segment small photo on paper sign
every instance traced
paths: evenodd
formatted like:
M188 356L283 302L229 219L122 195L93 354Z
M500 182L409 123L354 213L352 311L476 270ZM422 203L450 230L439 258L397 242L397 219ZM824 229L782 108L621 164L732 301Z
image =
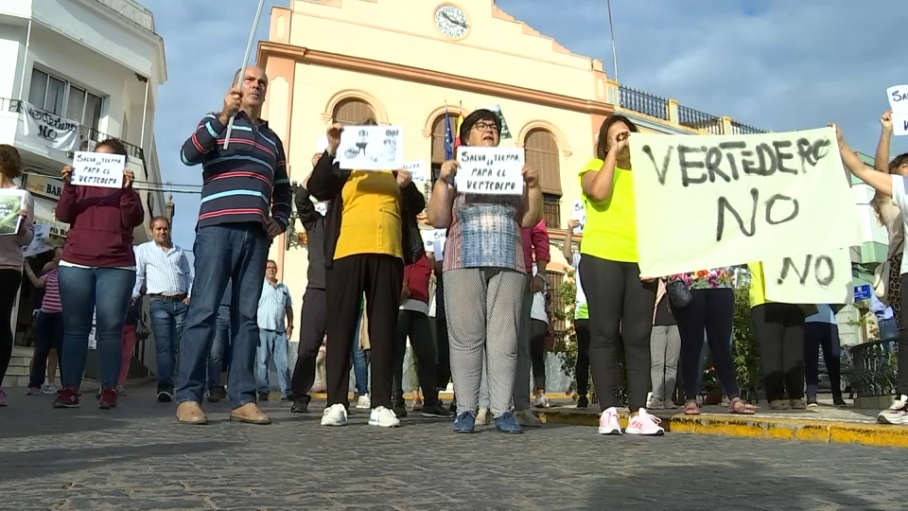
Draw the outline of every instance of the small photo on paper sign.
M24 208L25 191L14 188L0 188L0 235L12 235L17 233L23 218L19 215L19 211Z
M460 166L455 176L455 185L459 193L495 195L522 195L524 183L522 173L525 160L525 154L523 148L479 147L462 146L458 148L457 159Z
M375 171L400 169L403 165L403 129L399 126L346 126L342 132L340 144L337 151L337 159L342 169Z
M89 152L75 152L73 160L73 168L70 181L74 186L90 186L110 188L122 188L126 159L123 155Z

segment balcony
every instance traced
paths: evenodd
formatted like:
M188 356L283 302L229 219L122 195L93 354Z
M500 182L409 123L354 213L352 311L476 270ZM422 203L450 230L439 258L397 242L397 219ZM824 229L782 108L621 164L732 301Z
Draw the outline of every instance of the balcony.
M620 98L620 107L659 119L670 121L669 110L669 102L664 98L621 85L619 86Z
M25 101L7 98L0 98L0 140L11 141L11 145L19 149L26 164L45 169L54 169L71 162L75 151L92 151L98 143L106 139L115 138L92 127L75 122L39 108ZM148 174L144 152L140 147L124 142L127 149L127 168L133 171L137 177L144 176L141 180L148 181Z

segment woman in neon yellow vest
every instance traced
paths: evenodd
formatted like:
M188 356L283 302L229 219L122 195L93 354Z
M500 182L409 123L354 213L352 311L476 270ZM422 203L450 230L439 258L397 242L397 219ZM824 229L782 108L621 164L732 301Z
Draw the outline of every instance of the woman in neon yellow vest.
M617 412L618 368L618 353L622 343L626 359L629 402L631 413L626 434L661 435L665 432L658 424L660 420L646 413L646 400L650 385L650 338L657 285L655 281L641 279L638 263L635 205L632 170L628 143L630 133L639 131L630 120L620 115L611 115L600 127L597 145L597 158L589 162L579 173L587 219L584 229L580 264L580 279L587 298L591 333L590 362L593 379L602 412L599 427L599 434L618 435L622 433Z

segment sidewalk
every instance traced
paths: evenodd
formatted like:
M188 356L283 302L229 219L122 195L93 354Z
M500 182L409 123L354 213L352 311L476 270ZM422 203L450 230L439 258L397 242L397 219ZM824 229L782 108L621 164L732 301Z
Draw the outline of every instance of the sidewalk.
M882 447L908 448L908 427L877 424L876 417L880 410L863 410L850 407L840 408L822 404L818 409L803 411L772 411L760 409L755 415L739 415L729 414L726 406L704 406L699 416L684 416L682 409L652 411L651 413L661 419L666 432L784 440L798 440L811 442L849 444ZM554 407L536 411L545 423L590 426L598 426L598 405L593 405L584 411L562 401ZM625 427L628 410L621 410L623 428Z

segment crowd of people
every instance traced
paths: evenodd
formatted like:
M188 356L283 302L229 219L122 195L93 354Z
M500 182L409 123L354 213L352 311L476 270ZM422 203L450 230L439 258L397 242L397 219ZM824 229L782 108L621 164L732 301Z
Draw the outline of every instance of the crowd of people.
M293 195L282 141L260 117L268 80L261 68L241 70L220 111L205 116L180 151L185 165L202 165L203 187L194 248L194 273L183 250L171 242L169 220L158 216L149 222L152 241L133 247L132 232L145 218L128 169L121 190L70 184L71 166L63 169L64 188L55 215L71 226L65 246L38 276L27 264L23 275L43 292L29 395L48 392L44 379L49 352L57 352L62 384L53 406L78 407L90 331L95 325L100 368L99 408L115 408L127 374L143 298L147 298L156 352L157 400L176 401L179 424L207 424L202 402L229 399L231 420L266 425L271 419L258 405L270 397L269 365L274 364L281 396L295 413L307 413L323 356L327 401L320 423L326 427L347 425L351 368L354 374L356 407L370 410L369 425L395 428L407 414L406 393L414 392L413 410L430 417L453 417L453 431L466 434L487 423L509 434L541 424L532 407L547 407L545 353L553 341L548 265L551 257L537 169L524 165L522 195L474 195L459 191L454 180L460 166L452 156L441 165L427 200L405 170L368 171L341 168L336 157L345 126L335 122L327 130L328 149L312 157L312 171ZM659 436L665 431L651 411L682 406L684 415L700 415L701 367L705 341L731 414L756 414L738 386L732 352L736 268L710 268L652 279L640 276L629 134L638 131L631 119L615 114L604 121L597 135L596 156L578 172L587 217L580 242L574 244L575 221L570 222L562 252L576 275L577 408L591 406L589 376L601 409L599 434ZM836 406L842 404L835 305L782 304L766 300L762 264L749 263L752 323L760 350L765 394L770 410L801 409L818 406L818 355L822 348ZM866 168L837 131L841 157L848 170L878 191L874 204L891 236L881 299L892 306L902 326L908 261L903 261L908 154L888 161L891 116L886 113L875 169ZM295 329L291 291L277 280L278 264L267 257L272 240L288 228L293 201L308 238L308 283L303 295L299 330ZM22 248L33 236L30 198L19 213L24 219L18 233L0 239L0 313L9 313L23 274ZM464 118L457 135L464 146L497 147L502 121L497 113L480 108ZM879 421L908 425L908 357L900 357L898 396ZM14 148L0 145L0 187L12 188L22 165ZM624 361L629 419L624 429L619 419L619 366ZM12 340L8 327L0 328L0 377L8 365ZM418 216L446 234L426 251ZM126 155L121 142L108 139L95 150ZM411 350L416 382L404 381L407 348ZM300 345L295 363L291 364L288 342L297 331ZM452 382L455 396L449 408L438 396ZM908 329L899 329L899 347L908 351ZM224 141L231 118L234 125L229 145ZM681 400L673 400L680 379Z

